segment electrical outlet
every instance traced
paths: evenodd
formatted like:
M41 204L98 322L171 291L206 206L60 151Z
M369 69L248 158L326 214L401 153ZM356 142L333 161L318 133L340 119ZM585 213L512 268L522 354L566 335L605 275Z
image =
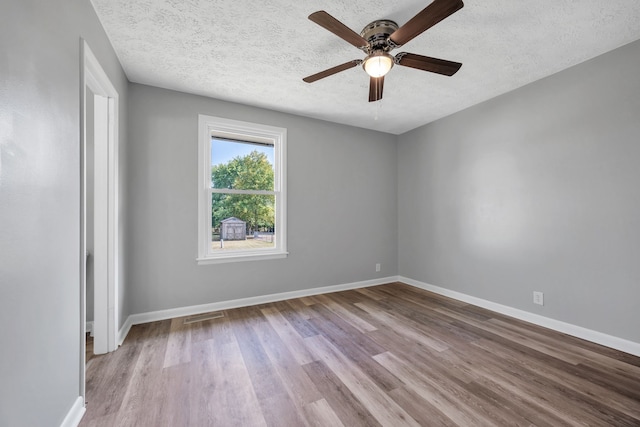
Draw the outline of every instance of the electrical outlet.
M380 272L381 270L381 265L380 263L376 263L375 268L376 268L376 272Z
M534 304L540 305L544 305L544 301L543 292L534 291L533 294L533 300Z

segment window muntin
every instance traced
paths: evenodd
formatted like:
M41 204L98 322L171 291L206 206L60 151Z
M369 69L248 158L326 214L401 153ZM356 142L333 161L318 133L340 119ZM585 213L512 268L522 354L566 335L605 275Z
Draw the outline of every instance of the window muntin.
M285 189L286 129L201 115L199 119L200 134L199 149L200 166L199 213L199 243L198 264L221 262L277 258L286 257L286 196Z

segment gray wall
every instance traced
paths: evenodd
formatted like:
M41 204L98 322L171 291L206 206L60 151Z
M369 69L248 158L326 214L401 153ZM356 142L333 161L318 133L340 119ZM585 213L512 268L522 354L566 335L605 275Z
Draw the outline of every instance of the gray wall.
M130 198L128 202L131 228L128 261L132 267L127 281L134 284L129 302L131 314L360 281L397 274L396 137L389 135L141 85L132 84L130 88L129 121ZM285 259L197 266L197 114L204 114L288 128L288 241L289 257ZM375 273L375 262L382 263L382 272Z
M401 136L398 149L399 271L402 276L639 342L640 282L640 108L640 42L636 42L582 64ZM545 306L532 305L532 290L544 291Z
M123 107L121 129L126 129L126 79L88 0L3 0L0 4L0 323L0 426L55 426L60 424L79 395L80 385L80 330L80 263L85 260L80 251L80 37L85 37L120 93ZM121 131L121 143L125 144L126 133Z

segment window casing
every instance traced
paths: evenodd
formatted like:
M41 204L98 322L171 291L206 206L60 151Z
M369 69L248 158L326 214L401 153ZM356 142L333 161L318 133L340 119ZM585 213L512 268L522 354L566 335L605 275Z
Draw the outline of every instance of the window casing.
M270 126L203 115L199 115L199 131L198 154L199 165L198 186L198 264L203 264L283 258L287 256L286 237L286 129ZM268 189L264 185L244 184L235 185L214 183L212 175L212 153L219 141L244 144L251 146L272 148L273 172L272 187L270 178ZM214 213L216 200L221 198L250 199L258 199L266 201L267 205L264 209L273 209L274 227L266 235L269 245L245 247L237 241L224 241L222 225ZM234 217L227 218L227 225L235 227L237 236L237 222L247 219ZM231 233L233 227L224 231ZM212 224L214 217L218 224ZM217 232L220 240L215 240ZM261 234L255 230L256 237ZM255 237L249 233L249 238ZM256 224L251 225L258 228Z

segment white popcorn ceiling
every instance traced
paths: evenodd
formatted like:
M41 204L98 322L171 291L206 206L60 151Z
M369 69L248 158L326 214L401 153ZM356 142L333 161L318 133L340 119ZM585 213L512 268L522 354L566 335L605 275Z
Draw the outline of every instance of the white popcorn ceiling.
M300 1L284 0L257 1L240 0L91 0L130 81L395 134L400 134L577 64L640 38L640 0L547 0L525 1L503 0L467 0L462 9L392 53L405 51L460 62L464 64L456 75L448 77L396 65L386 77L382 102L368 103L368 76L359 66L310 84L304 83L301 78L351 60L364 58L364 53L306 18L314 11L325 10L358 33L370 22L379 19L391 19L401 25L429 4L431 0L349 0Z

